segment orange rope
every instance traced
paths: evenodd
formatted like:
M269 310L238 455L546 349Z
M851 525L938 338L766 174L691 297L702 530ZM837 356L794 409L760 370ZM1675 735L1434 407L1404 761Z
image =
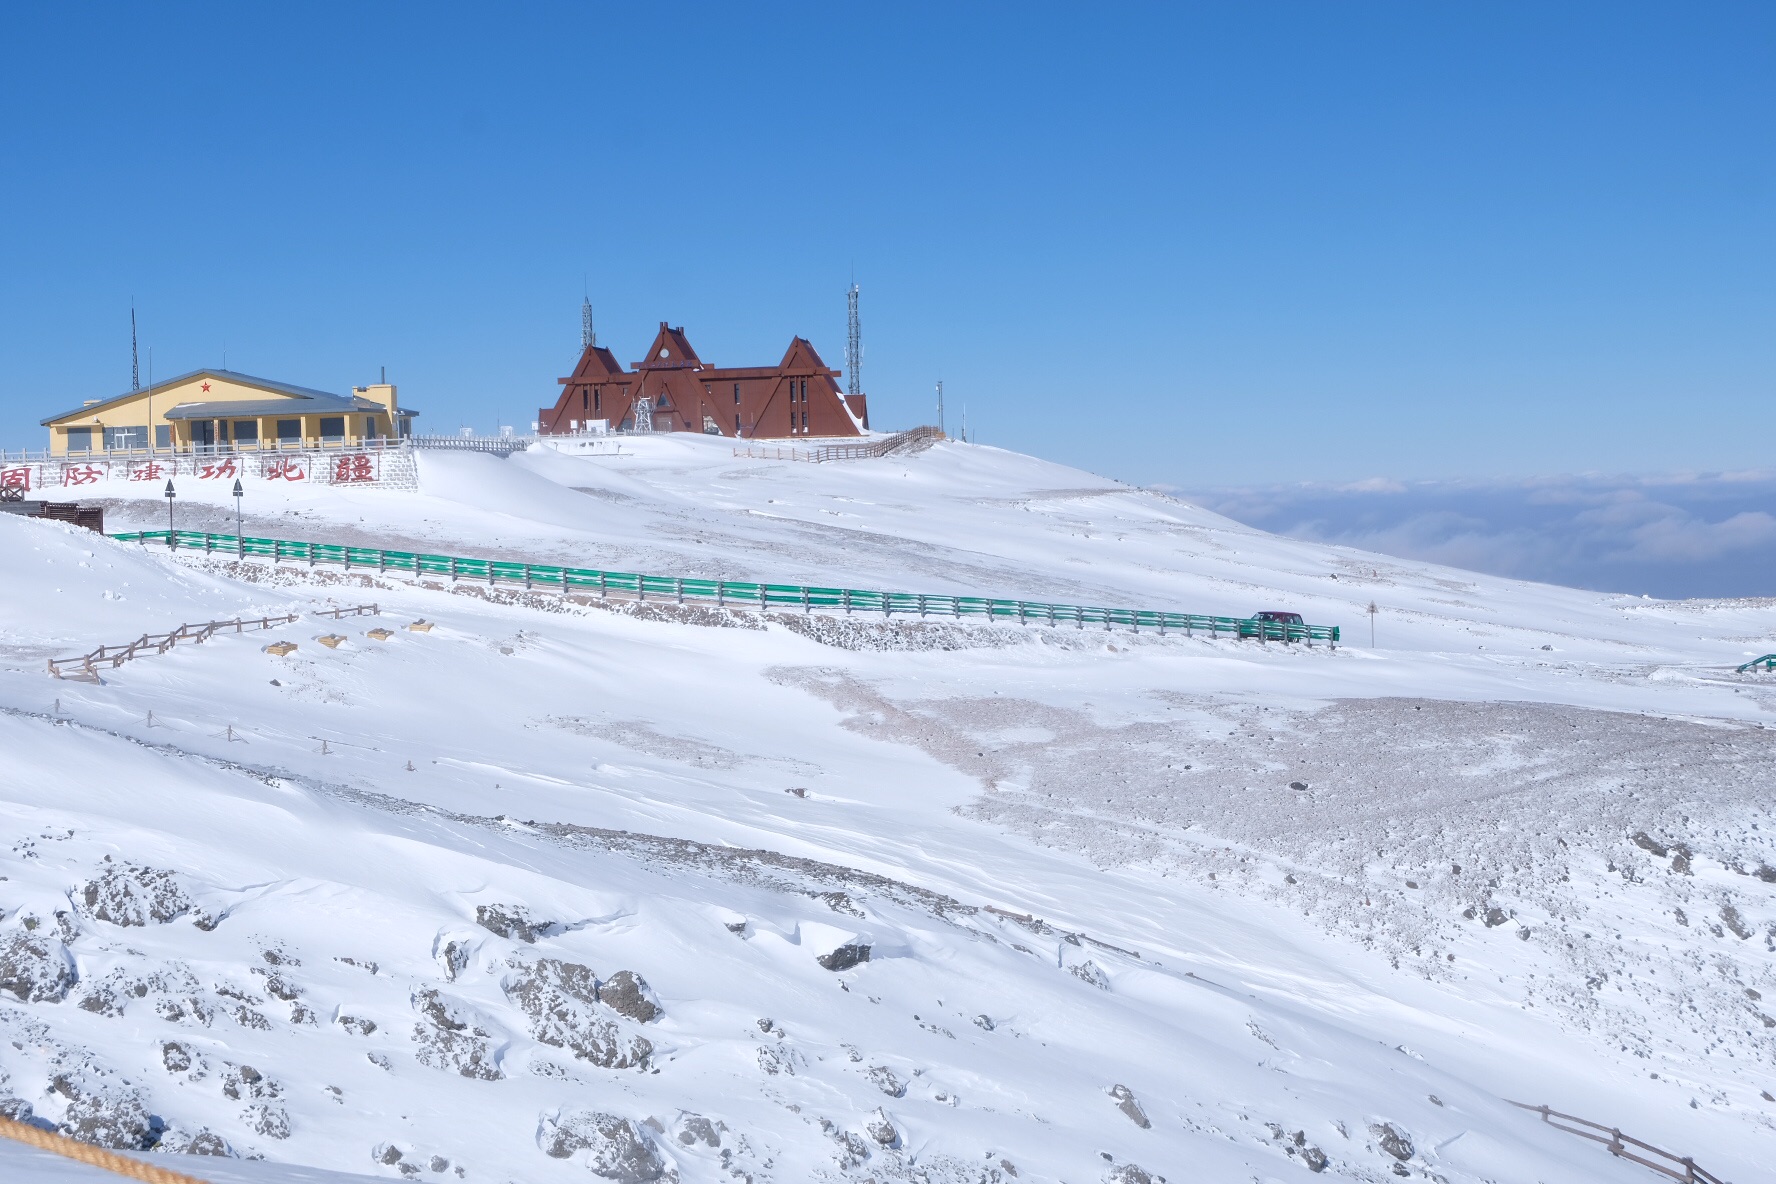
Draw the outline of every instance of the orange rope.
M207 1184L198 1178L140 1161L124 1155L77 1141L27 1124L0 1117L0 1135L28 1145L107 1170L149 1184Z

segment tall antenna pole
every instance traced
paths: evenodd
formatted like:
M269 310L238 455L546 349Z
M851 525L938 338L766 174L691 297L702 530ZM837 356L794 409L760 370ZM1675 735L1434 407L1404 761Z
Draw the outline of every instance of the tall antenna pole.
M940 432L945 432L944 396L943 383L940 379L936 384L938 425Z
M848 376L848 395L858 395L862 393L860 370L862 353L859 311L859 288L853 281L847 294L848 318L848 331L846 361Z
M597 345L593 317L593 312L588 293L583 297L582 312L582 349Z
M137 340L137 331L135 310L132 302L131 319L132 341L132 391L140 390Z

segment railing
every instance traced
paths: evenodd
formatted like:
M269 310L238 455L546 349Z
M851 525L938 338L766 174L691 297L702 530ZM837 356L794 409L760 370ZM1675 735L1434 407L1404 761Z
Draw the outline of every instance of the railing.
M933 443L946 438L942 431L934 427L923 426L876 441L828 445L807 449L790 446L770 446L750 445L743 449L735 447L733 456L757 459L773 459L821 463L837 460L878 458L915 447L922 443Z
M44 450L0 451L0 461L28 462L125 459L147 459L182 456L225 456L238 454L287 453L310 451L398 451L409 447L410 439L386 437L326 436L322 437L287 438L211 443L181 442L173 445L153 446L143 445L111 447L96 445L86 449L71 449L59 454Z
M931 618L1060 626L1147 629L1159 632L1284 642L1340 642L1340 627L1134 609L1056 604L1015 600L671 577L337 545L184 531L143 531L113 535L118 540L299 563L336 565L381 573L389 572L537 588L642 601L693 602L737 609L879 614L885 618Z
M1624 1135L1617 1129L1584 1119L1554 1111L1544 1105L1533 1105L1512 1101L1512 1105L1540 1114L1544 1122L1556 1129L1604 1144L1612 1155L1635 1162L1686 1184L1727 1184L1721 1178L1697 1166L1691 1158L1677 1156L1637 1139ZM1644 1151L1665 1162L1656 1162L1631 1151L1629 1147ZM1575 1126L1564 1126L1562 1122L1579 1124Z
M412 447L420 449L470 451L489 453L505 457L525 450L536 440L532 436L505 436L493 437L471 436L416 436L409 439Z
M248 627L261 630L296 621L298 616L292 614L281 617L268 617L252 620L213 621L198 625L182 624L172 631L161 634L146 634L129 644L113 646L102 645L87 654L69 658L48 660L48 673L59 679L73 678L86 681L98 681L97 666L106 665L114 669L125 662L147 653L164 653L182 641L201 643L222 630L231 628L237 633L244 632Z

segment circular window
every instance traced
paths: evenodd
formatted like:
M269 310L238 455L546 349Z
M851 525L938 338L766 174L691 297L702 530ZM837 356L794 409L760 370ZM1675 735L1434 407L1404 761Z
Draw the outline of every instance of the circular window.
M669 357L669 349L666 347L662 347L658 356L662 359Z

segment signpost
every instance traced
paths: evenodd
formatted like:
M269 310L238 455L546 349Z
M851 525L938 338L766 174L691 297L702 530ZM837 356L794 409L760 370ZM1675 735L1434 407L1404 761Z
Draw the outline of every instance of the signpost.
M244 536L242 528L241 505L241 500L244 491L241 481L237 478L234 483L232 493L237 505L237 558L244 561Z
M173 480L169 479L166 484L164 494L167 501L169 517L169 548L176 549L176 534L174 528L174 500L176 496Z

